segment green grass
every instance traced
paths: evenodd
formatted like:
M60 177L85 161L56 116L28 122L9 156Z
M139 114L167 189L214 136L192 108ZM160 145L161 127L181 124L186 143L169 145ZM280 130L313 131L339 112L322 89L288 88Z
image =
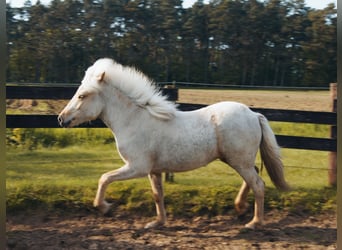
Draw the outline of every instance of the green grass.
M98 179L103 173L118 168L123 164L116 151L111 131L107 129L17 129L6 129L7 154L6 189L7 212L13 212L34 209L42 209L68 211L72 211L76 209L91 209L97 186ZM313 213L328 210L336 209L336 189L328 187L328 152L282 149L286 178L293 188L292 192L284 193L278 192L271 183L265 170L260 174L266 183L265 205L267 209L283 209ZM165 183L165 201L168 212L175 215L188 216L203 214L209 215L224 214L233 212L233 202L241 184L241 179L233 169L218 161L215 161L207 166L196 170L175 175L175 183ZM108 200L114 203L114 209L122 209L143 214L155 215L150 186L147 178L143 178L113 183L109 186L106 196ZM317 137L329 138L330 126L294 123L270 122L275 134ZM35 110L7 109L7 113L49 113L50 106L40 101ZM217 99L228 100L233 91L228 91L229 96L215 96L222 95L222 91L208 95L208 91L202 91L201 95L210 103ZM302 99L294 105L297 106L306 102L301 100L309 95L304 91L302 98L295 98L288 94L284 94L286 102ZM181 93L181 97L185 98L191 103L202 103L201 98L196 101L190 98L199 98L190 93ZM256 96L255 91L241 93L240 89L235 97L240 101L245 102L239 98L251 98L247 95ZM274 106L273 93L265 93L268 102ZM313 103L323 103L326 97ZM256 165L261 166L259 157ZM250 203L254 197L250 195ZM286 103L280 103L284 107ZM264 106L260 104L255 106Z
M311 124L301 123L278 122L277 122L270 122L271 127L275 134L278 134L296 136L313 137L320 138L330 138L330 126L328 125Z
M12 129L6 129L6 143L8 147L24 149L35 150L40 148L55 147L64 147L78 145L95 145L112 144L114 140L112 132L107 128L84 128L62 129L36 128L16 128Z
M97 186L97 181L101 174L119 167L123 164L113 144L102 145L85 143L81 146L42 148L36 150L8 147L7 154L7 177L6 181L7 195L7 211L11 212L41 208L53 210L60 209L64 211L79 209L91 209ZM233 201L241 184L241 179L234 170L219 161L215 161L207 166L193 171L175 174L175 182L165 184L166 205L168 212L175 215L188 216L204 214L213 215L229 213L233 212ZM265 205L267 209L284 209L316 213L323 210L336 209L336 189L327 187L327 161L328 157L326 152L282 149L285 166L286 178L293 188L292 192L286 193L278 192L271 183L264 169L261 174L266 183ZM114 209L123 209L133 212L154 215L154 207L150 186L147 178L111 183L106 194L108 200L114 202ZM254 196L250 195L250 203ZM260 165L259 158L256 163Z

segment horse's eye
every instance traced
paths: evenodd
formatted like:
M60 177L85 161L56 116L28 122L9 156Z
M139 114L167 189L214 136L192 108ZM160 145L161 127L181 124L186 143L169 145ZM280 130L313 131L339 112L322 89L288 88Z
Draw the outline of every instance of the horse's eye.
M79 95L78 98L81 100L85 98L87 96L83 95Z

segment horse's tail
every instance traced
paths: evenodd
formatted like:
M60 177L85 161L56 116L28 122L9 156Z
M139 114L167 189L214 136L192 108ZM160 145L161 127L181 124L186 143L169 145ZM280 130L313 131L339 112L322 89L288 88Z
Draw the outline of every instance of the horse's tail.
M264 163L267 171L271 179L274 184L279 190L286 191L290 189L290 188L286 181L284 176L283 165L280 154L280 149L278 145L274 134L265 116L258 114L259 122L261 126L262 132L262 138L260 146L260 152L262 160Z

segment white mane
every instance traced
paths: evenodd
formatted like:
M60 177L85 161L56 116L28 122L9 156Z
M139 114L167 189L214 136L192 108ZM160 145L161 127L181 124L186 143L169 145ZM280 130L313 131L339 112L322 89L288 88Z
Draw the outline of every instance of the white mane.
M173 118L177 109L175 104L172 102L167 100L167 97L162 95L161 91L156 87L155 83L141 72L131 67L127 67L120 64L111 59L104 58L96 61L92 67L96 75L99 75L105 72L105 81L112 84L140 106L147 109L151 115L163 120L169 120Z

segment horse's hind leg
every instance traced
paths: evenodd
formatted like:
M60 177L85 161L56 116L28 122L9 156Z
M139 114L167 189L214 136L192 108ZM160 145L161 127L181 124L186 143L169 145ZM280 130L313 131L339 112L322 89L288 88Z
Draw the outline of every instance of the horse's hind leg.
M248 201L247 203L248 194L250 190L250 189L246 182L244 180L243 182L240 189L238 194L235 199L234 204L236 210L239 215L243 215L246 213L249 206ZM259 169L255 166L256 171L259 173Z
M162 183L162 176L159 172L158 174L150 174L149 177L155 202L157 215L157 219L156 220L149 223L144 227L146 228L151 228L163 225L165 223L166 219L166 214L164 204L163 188Z
M255 197L254 216L252 220L247 224L245 226L248 228L254 229L258 226L263 224L264 218L264 183L254 167L249 167L251 168L235 168L242 177L244 179L244 183L240 191L241 192L242 202L246 199L248 192L247 192L249 187L252 189Z
M247 200L248 194L250 189L246 182L244 180L238 194L235 199L234 204L236 210L239 215L242 215L246 213L249 206Z

